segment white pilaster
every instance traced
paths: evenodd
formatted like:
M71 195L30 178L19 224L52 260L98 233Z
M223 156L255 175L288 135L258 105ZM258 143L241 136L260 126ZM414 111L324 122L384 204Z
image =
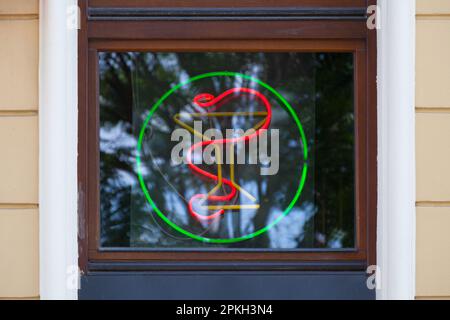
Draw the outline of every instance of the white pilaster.
M379 147L378 154L378 232L377 259L381 274L381 288L377 294L377 299L413 299L415 294L415 0L378 0L381 17L381 28L378 32L378 122L379 129L378 140Z
M73 11L67 9L76 4L76 0L40 0L40 35L39 124L40 158L39 170L40 176L39 190L40 224L40 295L42 299L77 299L76 283L77 271L77 139L77 30L68 26L68 14Z

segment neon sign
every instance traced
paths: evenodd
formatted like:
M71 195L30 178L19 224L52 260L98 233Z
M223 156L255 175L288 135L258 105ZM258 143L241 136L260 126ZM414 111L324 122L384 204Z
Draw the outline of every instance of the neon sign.
M138 142L136 159L139 182L143 193L156 214L166 223L175 230L195 240L212 243L233 243L247 240L260 235L269 230L286 216L287 216L299 199L305 183L308 169L307 163L308 155L308 150L306 138L301 123L294 110L289 103L280 93L264 82L246 75L230 72L215 72L200 75L192 78L175 86L164 94L152 107L140 131ZM279 216L260 229L239 237L229 238L213 238L194 233L178 225L159 209L149 192L142 170L142 146L146 130L154 114L172 94L200 80L214 77L228 77L246 80L259 86L270 94L284 109L295 122L301 140L303 159L303 165L300 169L300 177L293 198ZM237 95L247 95L257 99L266 109L262 112L239 112L240 115L263 117L253 128L255 132L240 137L221 139L212 139L197 131L182 120L180 114L176 114L173 118L176 124L188 130L193 134L202 138L202 141L191 146L186 158L189 169L194 174L212 181L216 184L207 194L197 193L189 199L187 207L188 213L200 222L209 222L220 218L227 212L232 212L236 210L258 209L259 205L255 197L236 182L234 166L234 159L230 164L230 179L223 177L222 162L217 163L217 174L205 170L194 164L191 157L195 151L211 145L219 155L220 151L219 146L227 146L232 156L234 151L234 144L241 142L250 142L259 136L263 130L267 130L271 124L272 116L272 106L267 96L255 89L241 86L226 90L215 97L212 93L202 93L195 95L192 101L194 105L206 111L190 114L194 117L202 117L217 118L231 116L237 113L229 112L214 112L225 103ZM230 203L237 194L242 194L254 203L246 205ZM202 214L201 210L214 211L210 214ZM223 188L227 191L221 195L217 192Z
M209 145L224 145L229 146L232 153L234 149L234 144L240 141L249 141L257 137L261 132L269 127L272 113L270 104L266 97L256 90L247 88L233 88L228 90L216 97L207 93L200 94L195 97L193 102L201 108L220 107L223 101L233 96L237 93L241 94L243 93L255 96L263 102L266 110L264 119L256 127L256 131L252 134L230 139L220 139L212 140L183 123L179 119L179 115L175 116L174 120L179 124L191 131L197 135L201 135L204 141L192 145L187 156L187 162L190 169L195 173L217 182L217 184L207 195L203 194L196 194L189 200L188 209L191 215L200 220L212 220L225 213L225 210L237 210L251 208L259 208L259 204L251 205L230 205L206 206L203 208L217 210L213 214L207 215L203 215L197 212L194 208L194 202L197 200L204 200L214 202L230 201L236 196L237 192L242 193L255 202L256 198L236 183L234 175L234 156L229 158L233 160L230 164L230 180L223 178L222 173L222 164L218 162L218 174L216 175L206 171L193 164L192 159L192 155L196 149ZM220 196L215 194L223 185L226 185L230 190L228 194ZM210 117L220 117L227 116L230 114L213 112L206 114ZM245 115L253 115L254 113L249 112ZM216 148L217 153L220 149Z

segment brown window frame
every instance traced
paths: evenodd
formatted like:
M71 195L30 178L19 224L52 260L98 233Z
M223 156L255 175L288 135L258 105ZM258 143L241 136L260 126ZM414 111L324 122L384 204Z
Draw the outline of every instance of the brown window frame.
M169 5L165 1L125 0L80 0L81 14L81 29L79 33L79 144L78 172L79 192L79 262L82 270L187 269L264 269L289 268L297 270L362 270L376 263L377 144L376 59L376 32L367 29L365 19L355 16L376 0L337 0L233 1L189 1L191 6L187 9L183 7L186 1L171 1ZM355 78L355 202L355 249L335 250L312 250L296 252L233 251L229 250L214 251L172 250L135 251L115 249L99 249L99 162L98 51L158 51L269 51L274 52L299 51L352 52L354 56ZM235 8L246 4L245 8Z

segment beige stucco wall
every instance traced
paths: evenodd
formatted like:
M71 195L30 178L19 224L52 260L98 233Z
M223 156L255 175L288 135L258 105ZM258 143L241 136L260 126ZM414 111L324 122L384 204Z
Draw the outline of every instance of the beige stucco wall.
M416 123L417 201L416 272L416 294L418 298L450 298L450 0L417 0L416 78Z
M38 43L38 0L0 0L0 159L1 163L0 170L0 298L34 298L39 296L39 285L38 204Z

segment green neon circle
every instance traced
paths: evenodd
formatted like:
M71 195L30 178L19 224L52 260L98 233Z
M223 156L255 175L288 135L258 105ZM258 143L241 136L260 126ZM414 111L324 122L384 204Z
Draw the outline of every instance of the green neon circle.
M267 231L288 215L298 200L304 187L307 175L308 165L307 167L308 150L306 137L301 123L291 105L273 88L260 80L247 75L233 72L212 72L199 75L191 78L184 82L178 84L164 94L151 108L149 114L144 122L140 131L137 148L136 163L137 161L137 173L141 188L147 200L161 219L174 229L183 234L195 240L208 243L213 243L226 244L240 242L259 236ZM277 97L286 108L295 121L300 134L303 146L303 150L304 162L302 170L302 175L295 196L289 205L281 215L270 224L250 234L241 237L225 239L218 239L203 237L192 233L180 227L165 216L156 205L150 195L143 178L141 170L141 154L142 144L146 128L154 113L166 99L180 88L188 84L204 78L214 77L215 76L224 76L237 77L249 80L256 83L265 88Z

